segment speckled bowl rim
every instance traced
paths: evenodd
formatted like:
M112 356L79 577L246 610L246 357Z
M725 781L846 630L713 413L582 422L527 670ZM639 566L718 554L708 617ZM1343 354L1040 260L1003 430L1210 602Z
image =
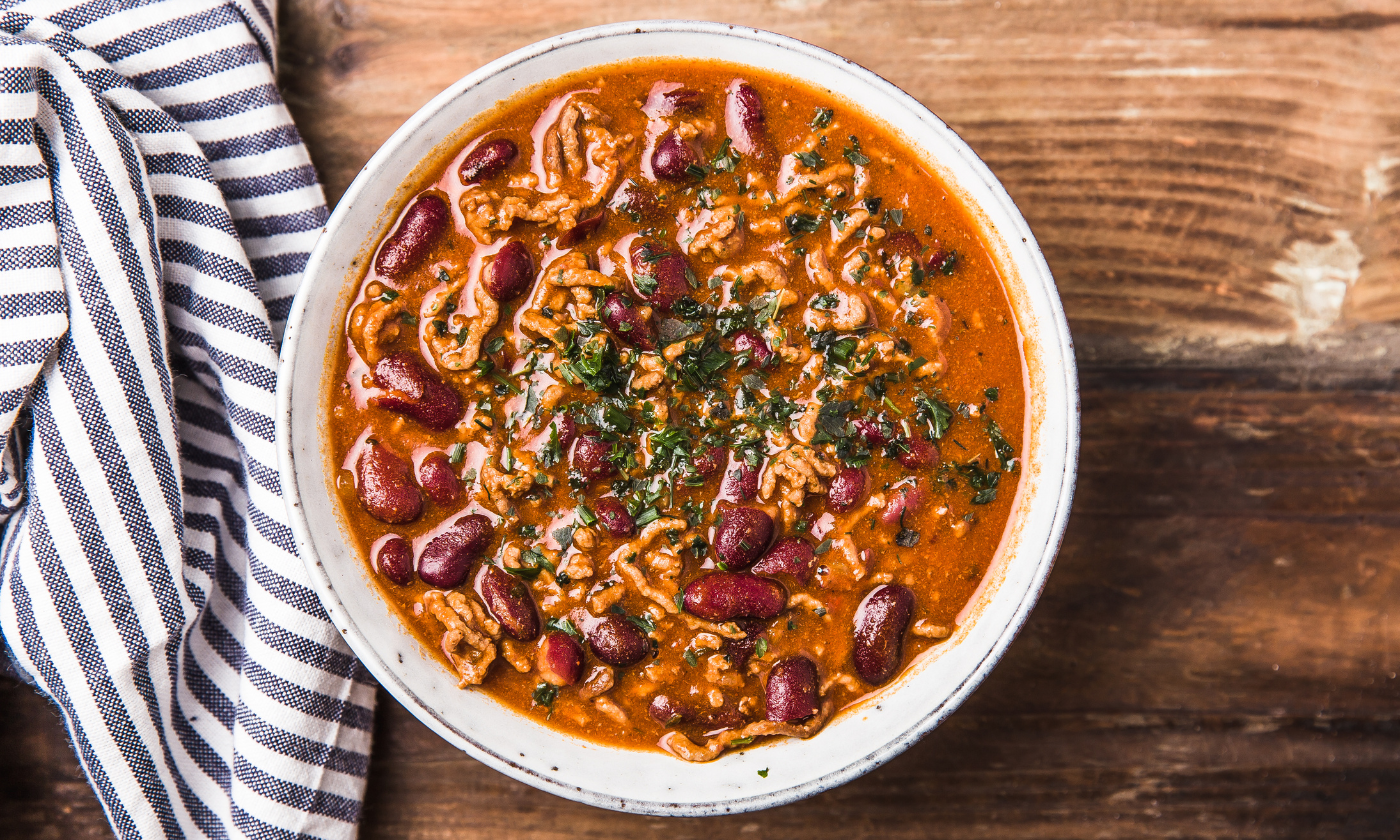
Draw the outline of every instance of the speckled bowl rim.
M1024 623L1039 596L1063 536L1074 491L1079 443L1079 396L1071 337L1052 275L1025 220L993 173L952 130L912 97L878 75L845 58L796 39L761 30L705 21L665 20L610 24L558 35L519 49L470 73L429 102L392 135L366 165L339 202L308 261L305 277L290 311L280 359L276 429L280 477L296 543L314 587L332 622L379 683L428 727L475 758L517 780L568 799L618 811L671 816L700 816L751 811L787 804L848 782L899 755L952 713L993 669ZM1035 564L1021 571L1020 589L985 594L986 603L1015 599L1008 616L980 659L898 734L818 777L748 795L741 794L707 801L669 802L659 798L621 796L560 780L551 774L548 759L515 760L509 746L485 743L448 722L436 708L406 684L344 604L316 550L318 538L308 520L296 471L293 382L299 352L323 369L327 341L302 349L302 326L317 283L345 283L345 276L319 276L337 229L362 191L416 132L474 86L556 50L602 39L619 39L660 34L733 38L786 50L825 65L835 74L846 74L890 97L889 107L868 110L878 118L896 104L908 110L931 135L952 149L984 195L973 214L994 227L1007 253L998 255L999 262L1011 258L1031 316L1016 310L1029 345L1033 332L1042 354L1025 362L1038 368L1053 411L1027 422L1054 426L1055 437L1046 451L1065 468L1059 474L1041 477L1048 485L1031 490L1024 479L1017 499L1018 517L1024 504L1041 504L1037 511L1044 524L1003 561ZM783 742L743 751L734 757L747 773ZM864 704L880 709L879 701L914 678L907 672ZM315 472L324 485L324 454L312 452ZM971 204L964 178L951 185ZM641 756L641 752L602 747L607 750ZM749 62L781 73L783 68ZM744 761L751 754L761 755L758 762Z

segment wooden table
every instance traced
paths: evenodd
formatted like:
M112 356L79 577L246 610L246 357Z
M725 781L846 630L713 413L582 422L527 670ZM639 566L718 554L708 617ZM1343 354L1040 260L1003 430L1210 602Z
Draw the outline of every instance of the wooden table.
M1066 542L1042 600L1004 661L966 705L920 744L872 775L805 802L757 814L707 820L667 820L605 813L533 790L465 758L382 694L363 836L370 838L553 837L1167 837L1395 836L1400 820L1400 610L1392 629L1389 614L1400 592L1400 327L1400 65L1400 3L1052 0L795 0L670 3L582 0L539 3L414 0L283 0L282 81L333 201L388 133L449 82L504 52L562 31L620 19L694 16L757 26L797 36L855 59L912 92L954 127L1000 176L1036 231L1059 284L1075 337L1084 392L1081 478ZM0 684L0 835L49 838L110 836L50 707L25 687Z

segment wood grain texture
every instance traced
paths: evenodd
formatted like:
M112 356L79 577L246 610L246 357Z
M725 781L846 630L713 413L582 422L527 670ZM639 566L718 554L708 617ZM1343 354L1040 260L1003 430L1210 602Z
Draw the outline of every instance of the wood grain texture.
M1104 388L1096 385L1085 393L1082 478L1064 548L1038 607L1002 662L961 711L914 748L875 773L806 802L757 814L702 820L663 820L602 812L531 789L463 756L382 694L363 837L367 838L568 838L749 836L1014 838L1393 836L1400 789L1400 621L1391 618L1400 594L1400 393L1344 391L1309 393L1211 388L1192 390ZM52 814L58 829L15 836L103 836L103 822L49 706L24 687L6 686L0 694L0 752L15 757L0 769L0 825L48 826L41 816Z
M483 0L283 0L282 84L334 201L385 137L431 96L478 65L545 36L606 21L669 16L724 20L789 33L857 60L910 91L951 124L1001 177L1042 242L1071 317L1084 385L1081 481L1064 548L1040 604L1007 656L961 711L910 751L868 776L803 803L756 814L699 821L618 816L567 802L512 781L454 751L387 697L381 699L364 838L838 837L1061 838L1106 837L1394 837L1400 809L1400 625L1391 621L1400 585L1400 177L1400 3L1385 2L898 0L488 3ZM0 699L0 836L55 838L110 836L51 707L26 687L3 681Z
M559 0L504 8L483 0L449 3L408 0L290 0L284 4L283 78L290 101L333 196L338 196L372 152L404 119L446 85L490 59L549 35L610 21L655 17L698 17L766 28L810 41L862 63L914 94L958 131L1001 178L1031 224L1056 275L1084 363L1104 366L1227 363L1280 370L1299 379L1376 382L1391 377L1400 359L1400 189L1400 5L1344 2L1094 2L1029 0L922 2L911 0L662 2Z

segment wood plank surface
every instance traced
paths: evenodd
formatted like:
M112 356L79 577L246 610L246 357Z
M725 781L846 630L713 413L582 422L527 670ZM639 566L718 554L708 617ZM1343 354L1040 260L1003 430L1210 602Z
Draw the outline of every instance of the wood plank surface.
M762 813L710 819L667 820L613 814L562 800L508 779L446 745L386 695L382 695L364 828L365 838L601 838L650 836L662 830L678 840L716 836L1081 838L1086 837L1393 837L1400 789L1400 621L1390 620L1400 591L1400 393L1369 391L1294 392L1232 388L1127 390L1090 381L1085 393L1082 479L1065 544L1040 604L1003 661L961 711L911 750L870 775L811 800ZM0 826L22 826L24 837L104 837L105 825L48 705L23 686L6 686L0 694L0 742L8 756L0 789Z
M1400 4L1348 2L1002 0L998 2L907 0L724 0L689 3L570 0L503 5L485 0L290 0L284 3L283 77L286 94L334 199L382 141L435 93L484 62L549 35L611 21L663 17L697 17L771 29L831 49L876 71L916 96L960 133L1000 177L1030 222L1057 278L1083 362L1099 365L1225 364L1272 368L1306 381L1346 385L1387 379L1400 361L1400 212Z
M1072 324L1084 386L1081 477L1066 542L1042 599L1008 655L966 705L913 749L868 776L805 802L756 814L700 820L668 820L612 814L565 801L514 782L453 750L382 693L363 834L364 838L863 837L916 838L1395 837L1400 820L1400 620L1390 621L1400 594L1400 33L1400 3L1335 0L1203 2L1199 0L755 0L490 3L478 0L282 0L281 82L333 202L385 137L443 87L483 63L548 35L614 20L691 16L779 30L848 56L907 89L955 128L1003 180L1044 247ZM0 681L0 836L56 838L111 836L50 706L24 685Z

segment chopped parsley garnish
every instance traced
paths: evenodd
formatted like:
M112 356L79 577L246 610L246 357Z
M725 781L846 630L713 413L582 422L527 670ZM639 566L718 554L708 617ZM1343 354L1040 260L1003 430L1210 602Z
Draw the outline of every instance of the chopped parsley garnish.
M800 213L793 213L784 218L785 225L790 235L795 236L816 232L821 226L821 217L812 214Z
M756 772L762 778L767 778L769 774L769 768L765 768Z
M825 162L821 155L815 151L795 153L794 157L804 165L813 170L819 170L823 168Z
M729 365L732 358L731 354L719 348L717 338L713 335L707 335L703 341L692 342L676 360L675 364L679 379L679 383L685 390L700 391L710 387L717 374Z
M551 707L558 694L558 688L547 683L542 682L537 685L532 694L532 698L535 704L546 707Z
M921 393L915 396L914 401L916 410L915 417L927 426L929 432L934 439L941 439L947 431L954 416L953 410L944 402L936 398L929 397Z
M815 112L810 124L812 128L819 129L823 129L829 126L834 116L834 110L830 108L818 107Z
M458 465L464 461L466 445L462 443L457 443L449 450L448 457L449 464Z
M581 641L583 638L582 634L570 619L566 617L560 618L550 618L545 621L545 629L553 631L563 632Z
M843 149L843 154L850 163L855 166L863 166L870 163L871 159L862 152L860 145L860 141L854 134L849 137L853 145Z
M1004 436L997 423L989 418L987 422L988 433L998 460L1003 471L1009 471L1014 467L1015 457L1014 449Z
M711 161L711 169L716 172L731 172L738 166L739 160L738 154L731 149L731 139L726 136L719 151Z
M990 387L984 390L984 396L990 401L994 402L998 400L999 396L999 389L996 387Z
M379 295L378 300L385 302L391 302L395 300L399 297L399 292L392 289L386 289Z
M966 479L972 488L977 491L971 500L972 504L980 505L987 504L995 500L997 496L997 489L1001 475L999 472L985 470L975 462L960 465L956 468Z

